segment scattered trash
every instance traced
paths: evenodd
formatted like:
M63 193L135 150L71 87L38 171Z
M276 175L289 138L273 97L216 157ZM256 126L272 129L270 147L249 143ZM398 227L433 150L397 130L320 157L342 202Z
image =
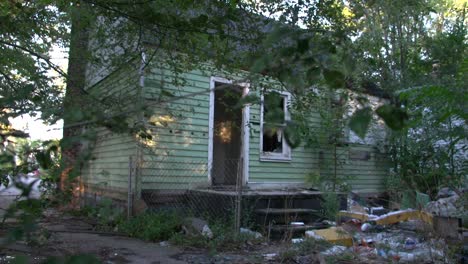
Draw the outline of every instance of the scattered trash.
M367 246L358 246L354 247L354 252L359 254L361 257L370 258L375 258L378 254L377 250L378 249Z
M337 227L318 230L306 231L306 237L312 237L318 239L324 239L332 243L339 244L321 253L325 255L332 255L339 254L352 249L362 263L366 263L372 259L384 259L388 261L426 263L432 263L438 260L447 261L446 244L437 240L421 239L420 231L436 231L440 237L460 238L461 220L457 218L464 209L457 203L459 196L456 192L447 188L442 188L439 192L437 201L430 202L429 196L423 193L412 191L404 193L401 206L406 209L391 212L377 202L373 204L368 208L359 203L354 199L348 198L348 211L339 211L340 223L346 223L341 227ZM349 233L353 233L353 238L350 237ZM345 228L349 231L344 233Z
M203 236L208 238L211 239L213 238L213 234L211 230L208 225L204 225L202 231L202 233L201 233Z
M271 261L277 258L278 256L278 254L276 253L266 253L268 254L263 254L264 259L268 261Z
M209 227L207 222L205 220L198 218L191 217L184 219L184 224L182 228L187 235L201 235L207 238L212 239L213 237L213 233Z
M439 236L447 238L456 239L462 239L463 235L462 230L462 219L452 217L434 216L433 228L434 230Z
M296 244L304 242L304 239L302 238L294 238L290 241L294 244Z
M404 248L407 250L411 250L415 248L417 243L415 239L411 238L407 238L405 241Z
M459 198L459 196L455 194L455 195L449 197L443 198L441 198L436 201L431 202L426 205L425 210L426 211L433 214L433 215L440 216L449 217L453 217L457 216L458 212L458 210L456 206L456 203Z
M335 226L336 226L336 222L327 220L323 220L322 223L326 225Z
M382 249L378 249L377 252L378 256L385 258L385 259L389 257L388 256L386 252L384 252L386 251Z
M370 210L370 214L373 215L380 216L385 214L389 212L389 210L384 208L385 207L379 206L381 207L371 207Z
M303 222L291 222L290 225L293 226L303 226L306 224Z
M361 226L361 221L357 219L351 219L349 220L345 223L353 224L351 225L357 226Z
M426 194L418 192L416 192L416 204L415 208L421 209L426 207L425 206L432 200L430 200L430 196Z
M372 229L372 225L368 223L364 223L363 225L362 223L361 230L361 231L366 232L370 231Z
M451 189L447 187L445 187L440 189L436 197L436 199L446 198L457 195L456 192Z
M411 262L415 261L415 255L411 253L401 252L399 252L398 255L400 260L404 262Z
M340 217L347 217L353 219L357 219L363 222L371 221L377 218L379 216L372 215L366 214L368 213L364 213L349 211L340 211L339 214Z
M357 201L350 199L348 199L348 205L349 211L355 212L358 213L367 214L368 212L365 207L361 206Z
M352 236L346 232L343 228L339 227L329 227L331 228L323 229L306 231L305 233L306 237L309 237L317 239L324 239L329 242L346 246L352 246L353 244Z
M406 221L414 219L420 219L427 223L428 223L432 224L433 218L432 220L432 215L423 211L416 210L410 209L406 209L408 210L403 210L392 212L389 213L378 217L373 219L377 225L386 225L395 224L402 221Z
M161 245L159 246L166 247L170 245L168 241L162 241L158 244Z
M423 231L428 230L429 225L421 220L409 220L407 221L399 222L398 224L398 228L403 230L412 231Z
M245 234L246 234L250 235L256 239L259 239L263 237L261 233L254 231L251 230L247 228L240 228L240 233Z
M322 255L328 256L341 254L349 250L348 249L348 248L344 246L336 245L332 247L321 253L324 254Z

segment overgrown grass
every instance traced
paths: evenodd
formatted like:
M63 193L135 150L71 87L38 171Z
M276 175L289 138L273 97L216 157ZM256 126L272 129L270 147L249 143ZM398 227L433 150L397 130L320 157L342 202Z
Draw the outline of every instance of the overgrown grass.
M252 234L239 233L234 230L234 225L231 221L227 221L206 216L201 218L207 220L209 226L213 234L211 239L198 234L184 234L182 228L185 218L188 216L175 211L149 211L127 219L120 209L112 207L108 201L104 200L99 203L96 207L85 207L78 211L70 211L72 215L79 216L92 217L96 219L98 223L98 228L105 230L114 230L120 232L129 236L152 242L167 240L172 244L184 247L190 247L207 249L211 252L240 249L248 240L250 245L258 244L264 240L254 238Z
M327 249L333 245L325 240L319 240L312 238L305 238L302 242L295 244L291 244L284 249L286 250L281 251L279 257L281 263L296 263L294 259L298 256L302 256L309 255L314 253L321 252Z
M128 220L122 220L117 226L117 230L130 236L142 239L148 241L155 241L168 240L178 232L181 230L182 218L178 213L167 211L161 211L159 212L147 212L134 217Z
M225 222L218 220L212 220L207 222L209 222L209 226L213 233L213 238L211 239L205 237L200 235L188 235L180 233L175 234L171 237L170 242L175 245L185 247L206 248L213 254L218 251L222 251L240 249L248 241L252 244L258 243L264 240L260 239L255 239L251 234L238 233L233 229L233 224L229 222Z

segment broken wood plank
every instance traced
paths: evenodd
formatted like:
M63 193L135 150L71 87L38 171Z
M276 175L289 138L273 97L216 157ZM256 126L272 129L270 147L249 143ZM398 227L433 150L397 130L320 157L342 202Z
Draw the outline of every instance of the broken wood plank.
M318 211L313 209L297 208L266 208L264 209L256 209L255 212L262 214L310 214L317 213Z

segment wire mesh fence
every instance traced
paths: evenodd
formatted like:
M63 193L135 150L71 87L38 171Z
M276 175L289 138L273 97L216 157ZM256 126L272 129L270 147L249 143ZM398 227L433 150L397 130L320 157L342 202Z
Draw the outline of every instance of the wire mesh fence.
M290 238L296 233L317 225L321 218L320 206L321 202L320 192L301 189L284 189L254 190L243 186L242 159L215 159L211 168L207 160L186 159L167 156L163 157L148 156L143 157L139 165L141 188L141 197L152 211L168 210L176 212L182 216L193 217L198 217L213 223L219 223L237 232L242 228L247 228L259 231L269 237L280 236ZM303 224L297 227L298 222Z
M240 225L239 221L240 217L242 195L241 168L240 159L225 159L218 163L214 163L211 170L210 170L207 160L185 159L167 157L161 158L144 157L139 164L141 187L141 196L151 210L171 210L185 216L200 217L206 219L213 219L220 222L232 224L233 228Z

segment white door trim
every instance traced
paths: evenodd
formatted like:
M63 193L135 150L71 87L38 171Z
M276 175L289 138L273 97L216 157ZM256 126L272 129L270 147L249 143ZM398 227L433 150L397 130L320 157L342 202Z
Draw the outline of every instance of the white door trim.
M210 79L210 86L209 109L208 146L208 181L209 185L212 185L212 177L213 155L214 124L215 87L215 83L217 82L229 84L234 83L234 81L225 78L212 76ZM249 127L250 109L250 105L246 105L242 110L242 138L241 155L243 159L243 176L244 174L243 184L247 184L249 177ZM249 92L250 87L249 83L235 83L243 88L243 96L246 96Z

